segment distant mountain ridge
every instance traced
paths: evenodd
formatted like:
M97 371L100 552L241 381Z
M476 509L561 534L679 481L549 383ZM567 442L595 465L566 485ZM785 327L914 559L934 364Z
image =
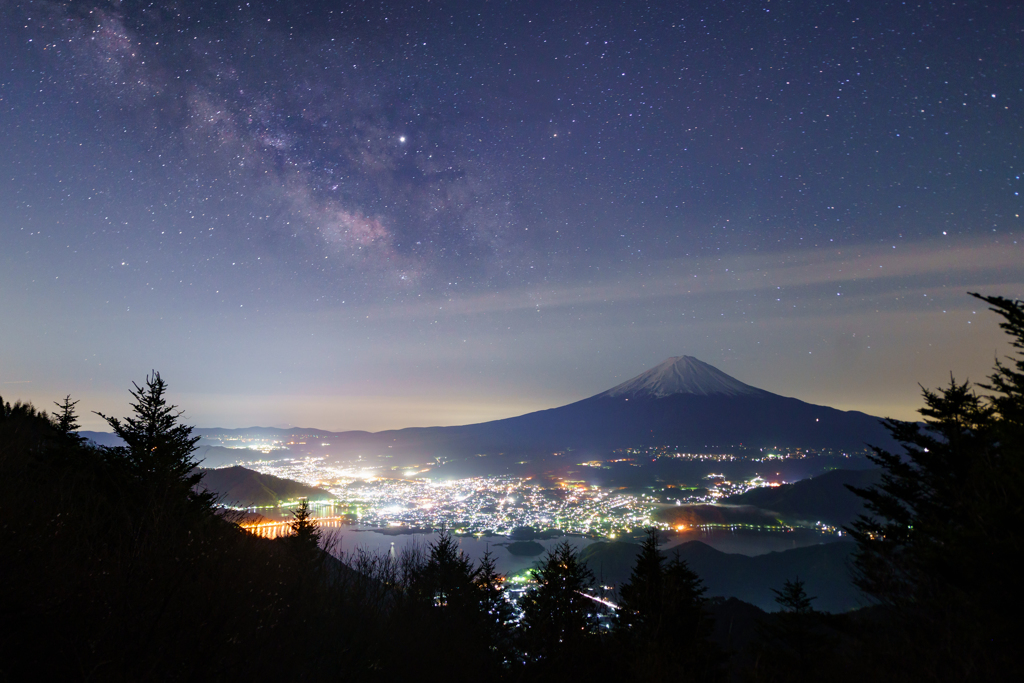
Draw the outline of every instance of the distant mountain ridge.
M695 449L718 448L738 445L825 448L860 450L868 443L890 448L896 445L878 418L856 411L844 411L808 403L752 387L693 357L672 357L648 371L609 390L568 405L486 423L452 427L411 428L373 434L369 440L389 448L390 453L414 450L426 452L441 450L460 454L501 452L523 454L576 450L607 450L632 446L669 445Z
M571 450L607 451L630 446L671 445L689 449L723 448L732 446L861 449L868 443L890 448L896 445L878 418L862 413L819 406L752 387L695 358L680 355L606 391L568 405L489 422L457 426L410 428L373 433L357 431L335 433L314 429L196 429L195 434L206 436L235 434L302 435L329 438L333 452L348 455L393 455L397 462L420 462L438 457L465 457L482 454L532 457Z

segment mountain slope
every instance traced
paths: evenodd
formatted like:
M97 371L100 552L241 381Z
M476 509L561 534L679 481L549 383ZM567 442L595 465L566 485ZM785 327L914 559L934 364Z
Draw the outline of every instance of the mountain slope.
M860 449L867 443L891 448L895 443L877 418L855 411L840 411L750 387L709 366L684 356L669 361L608 391L565 406L491 422L455 427L417 428L384 432L372 436L377 444L388 447L390 453L414 451L468 454L484 452L533 453L593 449L605 450L637 445L674 445L695 449L736 445Z
M750 396L761 397L770 396L769 392L747 385L708 364L688 355L670 358L651 369L625 382L595 396L594 398L663 398L674 395L685 394L699 396Z
M748 505L780 513L787 519L798 519L810 521L820 521L835 525L847 525L864 511L863 500L847 489L846 484L862 488L874 485L880 481L882 469L865 470L836 470L808 479L772 488L768 487L753 489L744 493L724 499L722 503L737 505Z
M641 375L597 395L564 406L484 423L446 427L407 428L376 433L358 432L331 433L318 430L251 429L247 430L195 430L202 435L241 433L285 436L300 433L329 438L334 455L394 456L396 462L420 462L438 457L466 457L481 453L531 457L569 450L609 450L631 446L668 445L694 449L738 446L827 448L860 450L867 443L892 449L896 444L877 418L855 411L842 411L812 404L752 387L693 357L681 356L669 359Z
M204 475L199 486L217 494L218 498L222 503L239 507L266 506L273 506L285 501L306 498L310 500L326 500L334 498L329 492L294 481L260 473L238 466L219 469L196 469Z
M473 425L397 430L373 435L393 453L417 449L427 452L442 449L461 454L488 452L532 453L592 449L611 449L637 445L672 445L695 448L738 445L860 449L867 443L889 447L895 444L877 418L855 411L842 411L774 394L748 385L695 358L682 356L668 359L652 369L605 392L568 405L511 418Z
M672 557L677 549L680 556L703 581L707 589L707 596L735 597L771 612L778 609L772 589L780 589L784 582L798 577L804 581L809 595L817 598L813 604L817 610L840 612L861 606L865 601L849 579L849 557L857 545L850 542L834 542L753 556L721 552L700 541L690 541L663 553L667 557ZM581 550L581 556L595 574L601 572L605 581L620 584L628 579L640 545L629 543L595 543Z

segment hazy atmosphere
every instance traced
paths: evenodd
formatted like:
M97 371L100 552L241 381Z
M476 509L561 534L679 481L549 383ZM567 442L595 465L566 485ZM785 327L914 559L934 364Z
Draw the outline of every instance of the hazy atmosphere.
M297 425L336 430L472 423L557 406L604 390L672 356L692 355L753 386L824 405L910 419L920 403L918 386L985 377L1008 348L993 316L964 292L1022 296L1024 281L1021 208L1022 85L1021 13L1010 4L708 3L258 3L0 2L0 243L0 394L46 406L67 394L81 400L83 429L104 428L92 410L122 415L131 383L157 368L192 424L203 426Z
M0 623L18 625L0 639L0 681L400 681L586 683L883 683L1024 680L1017 633L1024 605L1019 562L1024 514L1024 2L1010 2L389 0L307 1L0 0Z

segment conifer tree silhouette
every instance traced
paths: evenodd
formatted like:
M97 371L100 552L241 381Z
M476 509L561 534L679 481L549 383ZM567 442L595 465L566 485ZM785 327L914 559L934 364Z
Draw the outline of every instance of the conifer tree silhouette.
M77 433L80 427L75 409L79 401L71 401L70 395L66 395L62 402L54 402L54 405L58 408L60 412L54 415L55 426L57 431L66 442L73 444L81 444L85 440Z
M592 601L584 594L594 583L594 575L582 561L576 549L567 541L563 541L545 555L538 568L530 570L536 585L527 591L521 602L523 614L522 622L527 652L536 660L570 660L584 652L586 642L596 631L597 621Z
M195 471L197 463L193 456L200 438L192 435L193 427L178 422L183 412L166 401L167 384L155 369L142 386L133 382L134 389L130 392L135 401L131 405L134 415L120 419L96 412L127 445L106 448L105 452L114 463L126 469L153 496L157 491L161 497L190 503L200 509L211 509L214 501L212 493L195 489L202 479L202 474Z
M488 549L484 554L477 569L475 581L481 613L480 618L486 644L499 658L504 659L511 649L511 628L515 616L513 605L506 596L505 585L505 576L498 573L493 553Z
M817 597L808 597L804 587L804 582L798 576L794 581L786 580L781 590L775 589L771 591L776 594L775 602L779 605L783 612L795 614L807 614L813 612L814 610L811 604Z
M657 634L662 623L664 599L664 568L665 558L658 549L658 529L652 528L647 530L647 535L636 558L629 580L620 589L620 608L616 615L616 628L620 630L632 629L637 639L649 639Z
M292 532L287 538L288 542L296 549L299 554L306 558L312 559L320 556L320 545L322 538L322 531L319 525L313 517L309 507L308 499L303 498L297 507L292 513L293 519L289 526Z
M620 603L615 622L619 645L624 649L634 676L640 680L705 680L716 675L721 654L708 640L713 623L704 608L704 584L677 552L668 563L658 549L659 533L656 528L650 528L638 554L629 581L620 588Z
M902 447L903 453L874 448L870 459L884 471L880 484L869 488L849 488L864 500L867 511L848 528L859 546L854 560L855 582L865 592L890 608L899 622L892 648L894 661L909 663L920 676L947 679L993 676L1023 670L1019 659L1013 656L1015 627L1024 598L1018 576L1024 514L1020 501L1024 492L1024 301L974 294L1003 319L999 326L1009 335L1014 354L1005 361L997 359L989 383L976 386L990 393L980 395L972 384L951 379L948 387L935 391L924 389L923 428L919 423L887 420L887 427Z

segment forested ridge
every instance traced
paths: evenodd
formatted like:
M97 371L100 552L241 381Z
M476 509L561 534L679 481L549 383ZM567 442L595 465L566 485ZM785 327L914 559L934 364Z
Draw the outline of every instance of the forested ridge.
M998 360L988 382L975 386L951 379L948 388L924 391L923 424L893 421L887 424L904 452L875 449L872 459L883 470L879 484L854 490L868 510L848 527L858 544L850 574L869 606L844 614L823 614L796 575L775 588L777 613L707 596L703 581L681 557L659 552L658 531L651 529L612 608L587 596L595 578L574 547L564 542L545 555L533 573L535 582L514 607L490 556L475 564L445 529L428 546L394 555L337 555L303 504L297 508L289 536L270 541L248 533L204 490L194 457L197 439L168 399L166 382L156 371L132 389L129 417L104 417L125 446L97 447L78 436L77 403L69 397L47 413L27 403L0 401L0 617L7 633L0 640L0 680L451 680L736 681L1003 680L1021 677L1012 637L1022 605L1018 574L1024 506L1024 302L981 296L999 316L1014 349L1013 357Z

